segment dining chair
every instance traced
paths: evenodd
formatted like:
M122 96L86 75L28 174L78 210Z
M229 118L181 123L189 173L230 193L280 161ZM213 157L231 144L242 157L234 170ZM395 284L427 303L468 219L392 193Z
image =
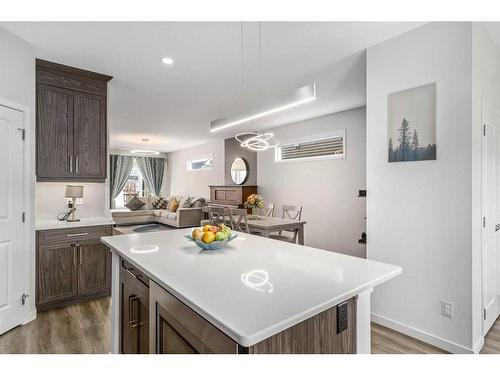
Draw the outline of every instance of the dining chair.
M225 223L225 207L215 206L208 206L208 215L209 223L212 225L219 225L223 223Z
M288 220L301 221L302 210L303 210L302 206L286 205L282 205L282 218ZM270 234L269 237L275 239L293 243L297 243L298 230L281 230L276 234ZM284 235L283 232L287 232L292 234L292 236L288 235Z
M231 228L238 231L249 233L249 229L248 225L247 216L248 214L246 209L241 209L229 208L229 213Z
M258 214L259 216L272 217L274 216L274 204L270 203L271 204L267 204L264 208L259 208L258 210Z

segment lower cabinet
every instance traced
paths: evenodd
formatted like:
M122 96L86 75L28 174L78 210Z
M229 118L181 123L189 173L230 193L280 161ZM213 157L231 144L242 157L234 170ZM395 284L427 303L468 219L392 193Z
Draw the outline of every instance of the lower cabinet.
M121 307L120 311L121 325L120 333L121 339L120 352L124 354L149 354L149 280L129 264L122 261L120 273L120 293Z
M36 303L38 312L98 297L110 295L111 285L111 254L108 248L100 242L100 236L111 235L111 227L95 227L58 230L37 231L36 268Z
M229 353L236 354L238 351L238 344L203 318L155 283L150 281L150 353L165 354L191 354L214 353Z

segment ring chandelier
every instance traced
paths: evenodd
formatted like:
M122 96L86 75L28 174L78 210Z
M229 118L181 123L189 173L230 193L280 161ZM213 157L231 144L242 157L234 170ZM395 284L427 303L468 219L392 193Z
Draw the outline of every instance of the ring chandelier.
M279 142L274 138L274 133L266 133L246 132L236 134L235 138L240 144L241 146L249 149L253 151L264 151L270 148L274 148L278 146Z

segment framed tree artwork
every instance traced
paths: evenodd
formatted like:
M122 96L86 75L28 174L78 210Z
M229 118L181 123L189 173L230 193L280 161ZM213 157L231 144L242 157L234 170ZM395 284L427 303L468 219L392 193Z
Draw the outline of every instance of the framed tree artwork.
M436 160L436 83L429 84L393 93L388 95L388 162L394 162Z

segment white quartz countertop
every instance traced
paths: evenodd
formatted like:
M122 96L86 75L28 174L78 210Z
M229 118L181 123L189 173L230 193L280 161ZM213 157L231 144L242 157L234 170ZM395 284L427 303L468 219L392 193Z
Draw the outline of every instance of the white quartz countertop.
M402 272L401 267L363 259L243 233L221 250L204 251L183 237L192 229L182 229L169 231L104 237L100 239L119 255L132 263L156 282L241 345L251 346L267 338L396 276ZM141 248L149 251L141 253Z
M56 219L50 220L36 220L35 229L38 230L63 229L68 229L80 227L92 226L113 225L114 221L110 218L104 217L91 217L87 218L82 218L77 222L72 222L60 221Z

